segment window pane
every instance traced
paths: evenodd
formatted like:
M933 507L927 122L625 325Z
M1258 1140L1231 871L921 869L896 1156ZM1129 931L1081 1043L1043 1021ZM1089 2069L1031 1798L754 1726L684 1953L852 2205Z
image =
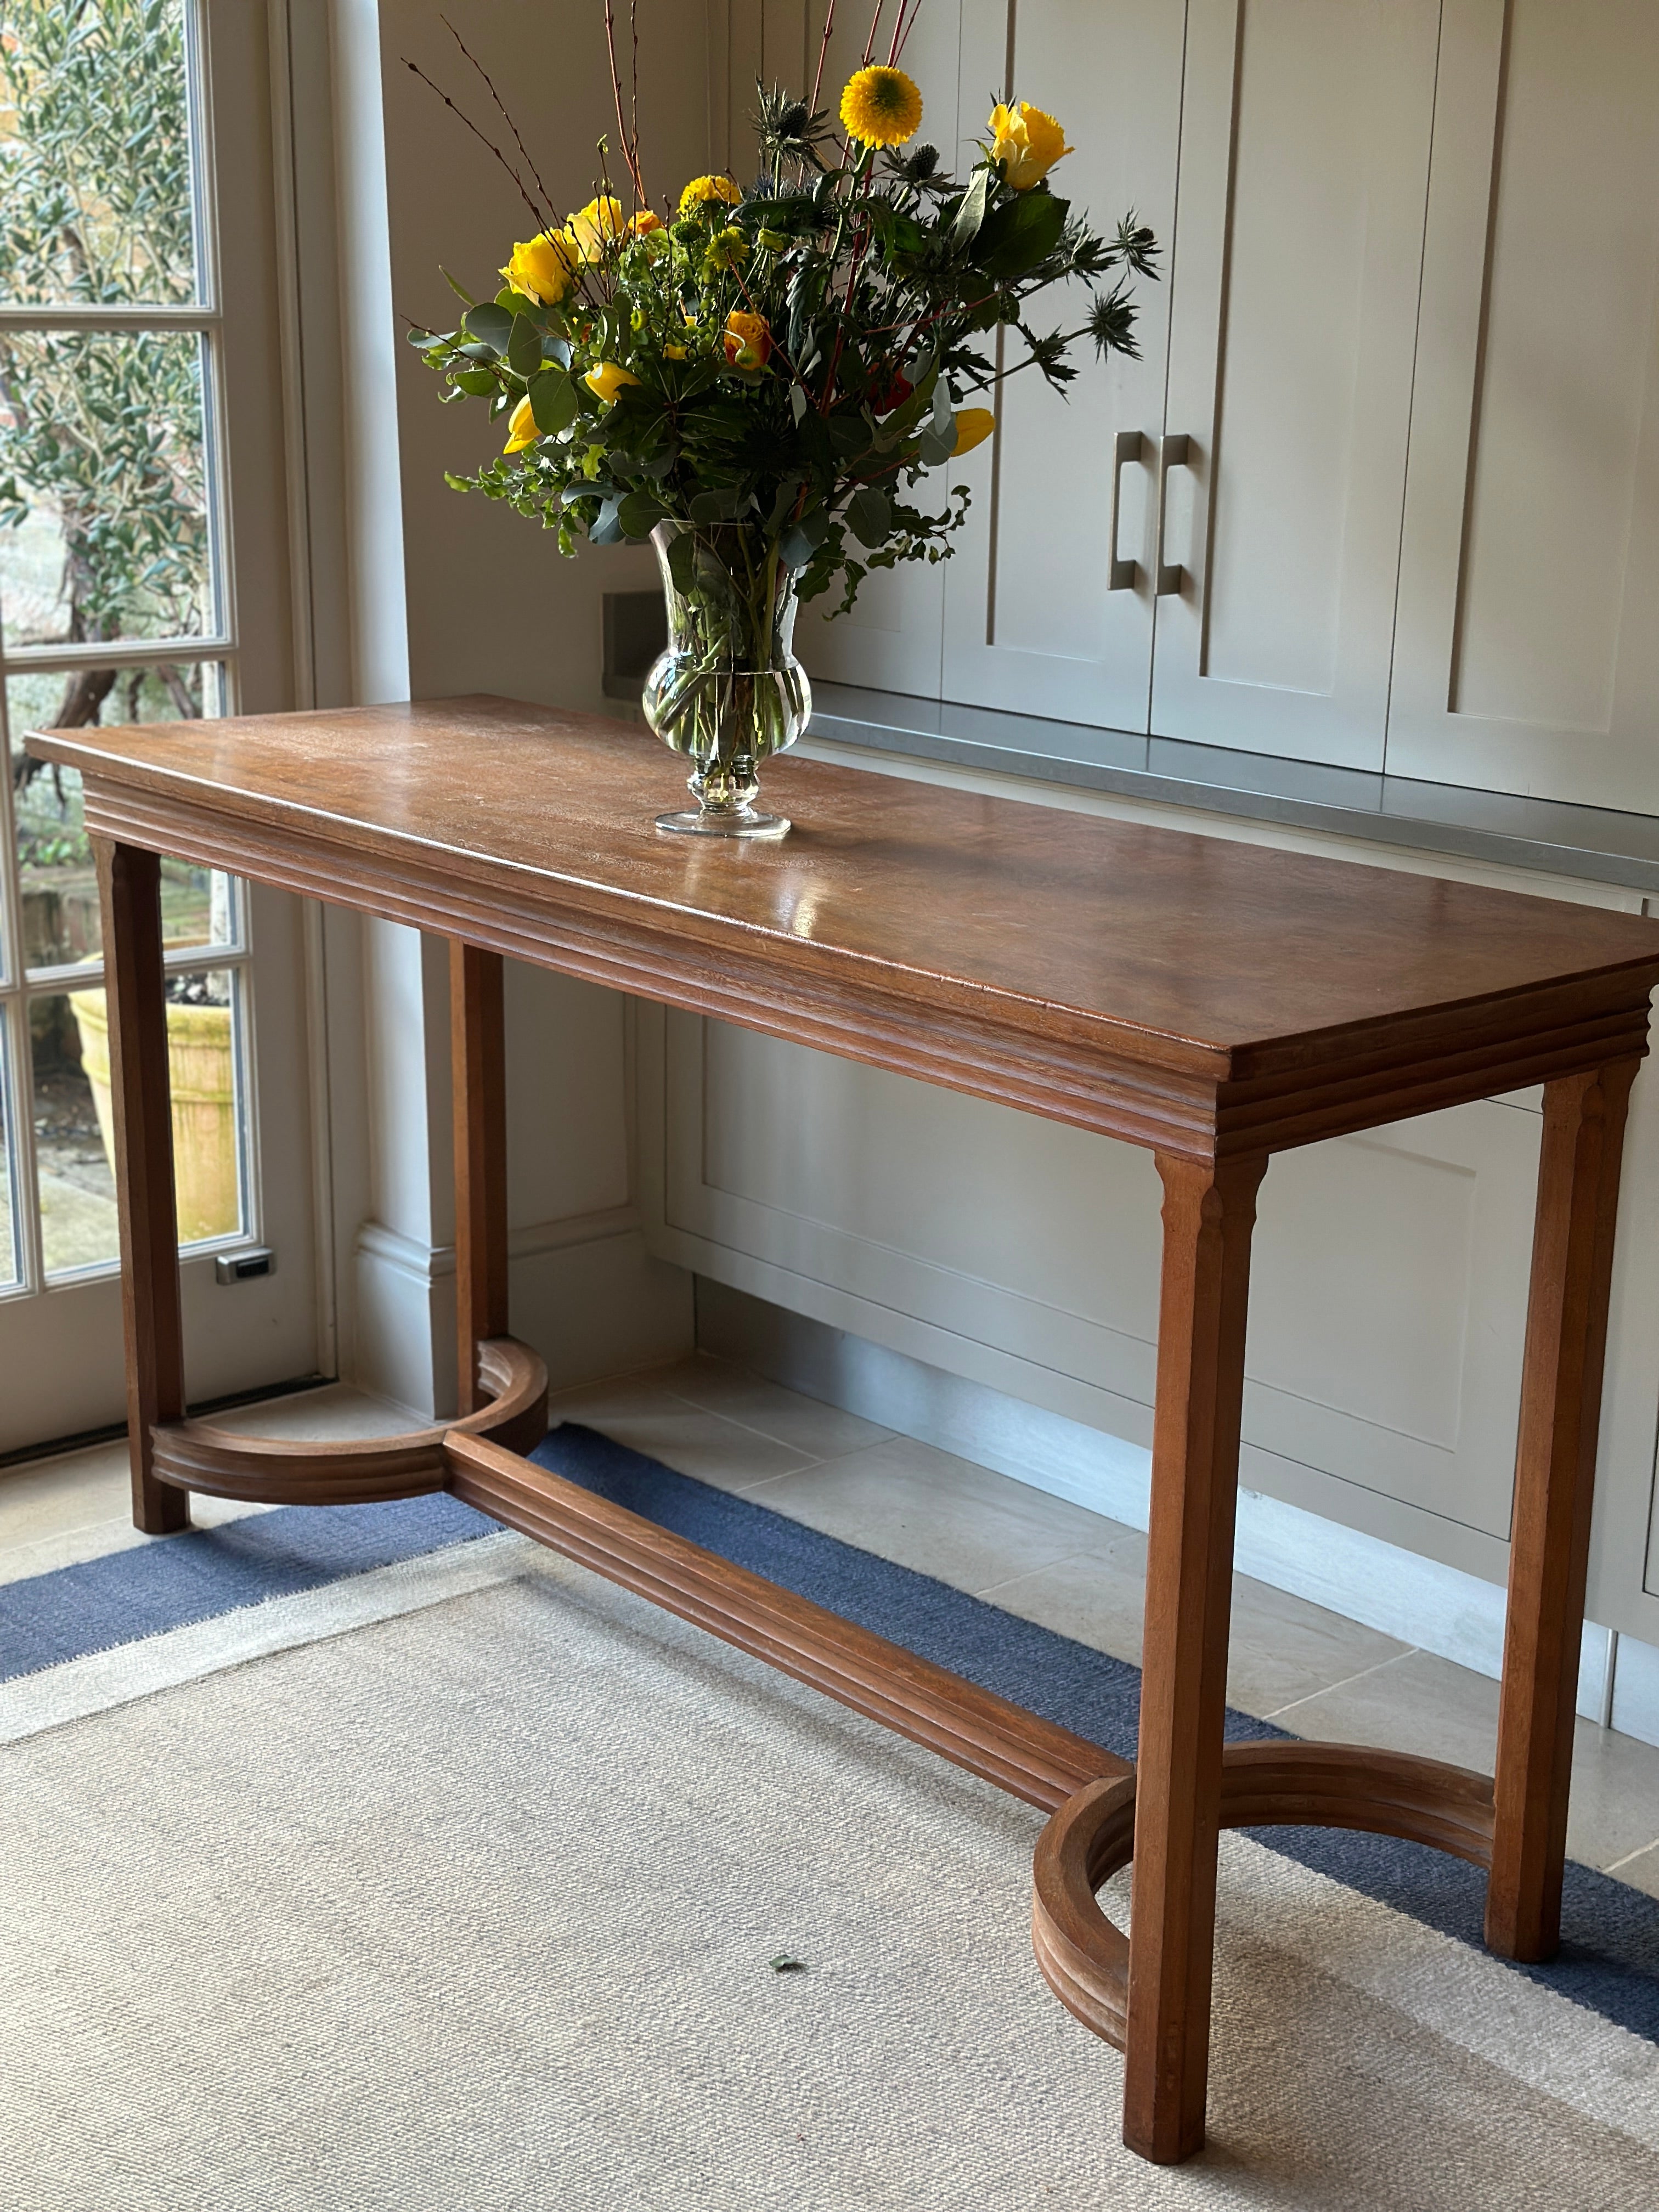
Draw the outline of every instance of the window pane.
M82 828L80 775L29 759L23 748L30 729L175 720L217 711L222 687L218 666L182 664L162 668L13 676L6 689L22 908L25 964L32 969L69 964L99 956L101 940L95 874L90 847ZM162 861L163 934L169 947L230 945L237 942L234 889L229 878L179 860Z
M11 1200L15 1182L8 1103L9 1099L7 1033L4 1011L0 1008L0 1288L16 1284L20 1277L16 1214Z
M36 1146L45 1263L48 1275L109 1261L119 1255L111 1147L112 1139L107 1018L104 991L96 989L39 996L31 1004ZM218 969L169 978L167 1020L178 1237L186 1244L234 1235L243 1227L242 1083L237 1036L237 977Z
M206 510L203 339L191 332L92 333L0 331L0 610L9 647L80 640L200 635L214 620L210 535Z
M33 1079L33 1115L45 1266L51 1274L114 1261L119 1255L115 1188L104 1131L109 1117L106 1029L103 1017L103 992L38 997L28 1008Z
M0 204L7 211L0 233L0 299L18 302L119 301L184 302L196 298L183 0L6 0L0 45Z

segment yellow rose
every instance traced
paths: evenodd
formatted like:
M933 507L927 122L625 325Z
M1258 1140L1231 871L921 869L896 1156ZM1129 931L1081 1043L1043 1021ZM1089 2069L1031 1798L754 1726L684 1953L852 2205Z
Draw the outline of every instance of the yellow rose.
M1040 182L1060 159L1073 149L1065 143L1063 129L1052 116L1020 100L1010 106L1000 104L994 108L988 125L993 135L992 158L1002 165L1006 181L1017 191L1025 191Z
M952 451L954 458L971 451L991 435L995 427L995 416L991 410L975 406L957 410L956 416L956 435Z
M684 188L680 197L678 211L682 217L693 213L706 204L735 204L742 199L741 189L731 178L722 175L703 175L692 179Z
M615 362L603 362L585 375L584 382L607 405L614 404L622 388L639 385L640 380Z
M859 69L845 87L840 105L840 119L850 137L870 147L888 147L905 142L915 135L922 119L923 102L919 88L905 72L890 65L876 64Z
M514 243L511 262L499 272L514 290L546 306L555 306L569 293L574 281L571 263L562 239L545 232L529 241Z
M765 367L772 350L772 337L765 319L738 310L728 315L722 346L727 363L744 370L757 370Z
M620 200L609 196L595 198L568 219L560 237L572 259L589 265L602 260L606 245L624 236L629 228Z
M527 396L520 399L512 413L509 422L509 439L503 452L508 455L520 451L535 442L540 434L536 424L531 402Z

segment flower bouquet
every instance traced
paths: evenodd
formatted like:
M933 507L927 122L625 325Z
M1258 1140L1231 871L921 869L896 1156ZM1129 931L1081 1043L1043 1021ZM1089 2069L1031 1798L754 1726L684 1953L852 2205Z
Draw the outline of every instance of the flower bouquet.
M1053 191L1048 173L1070 149L1054 118L1020 100L993 106L981 152L965 182L943 172L937 150L919 142L923 96L899 64L920 0L899 0L884 59L874 59L885 0L880 0L860 64L840 95L838 131L818 102L833 3L810 96L757 87L758 172L750 184L705 174L653 206L612 51L622 173L613 179L605 142L596 196L575 214L559 215L513 130L523 170L495 147L536 221L532 237L515 245L493 299L468 304L457 330L409 333L453 398L479 398L507 422L505 452L477 473L447 481L507 502L556 532L559 549L652 539L666 591L670 643L648 675L642 703L651 729L690 763L694 809L659 817L658 828L749 837L782 836L789 823L756 810L760 762L794 743L811 717L810 684L792 648L797 604L840 587L837 612L851 608L868 570L947 557L969 498L959 483L929 499L923 481L992 434L997 416L979 400L1029 367L1063 392L1072 344L1086 337L1102 354L1136 352L1128 275L1155 275L1153 237L1128 216L1109 240ZM1076 278L1091 289L1079 328L1041 333L1028 320L1035 295Z

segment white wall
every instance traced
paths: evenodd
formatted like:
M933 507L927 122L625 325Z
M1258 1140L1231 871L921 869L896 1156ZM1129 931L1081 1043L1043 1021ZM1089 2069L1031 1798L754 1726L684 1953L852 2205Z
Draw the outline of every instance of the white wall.
M415 58L499 142L507 129L440 19L447 11L507 99L550 190L567 206L587 198L612 100L598 9L529 9L511 1L290 0L300 295L313 567L313 696L322 701L442 696L480 690L612 714L601 696L601 592L655 586L651 556L629 548L562 562L550 538L497 506L449 490L443 472L473 468L501 440L479 409L441 407L438 384L402 339L409 318L450 326L461 309L439 270L447 265L481 298L530 218L508 178L404 64ZM453 1407L453 1274L446 964L441 942L334 912L328 916L326 976L341 1372L422 1412ZM647 1253L635 1196L631 1007L617 995L530 969L509 969L507 1004L513 1327L546 1357L555 1385L677 1354L691 1342L690 1279ZM698 10L646 0L640 27L651 62L641 100L643 132L668 189L707 165L706 40ZM333 133L317 129L323 100L332 107Z

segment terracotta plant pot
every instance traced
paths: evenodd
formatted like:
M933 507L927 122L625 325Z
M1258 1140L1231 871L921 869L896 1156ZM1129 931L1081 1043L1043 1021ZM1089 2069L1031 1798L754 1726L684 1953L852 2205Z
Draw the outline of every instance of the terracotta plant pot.
M241 1225L234 1052L230 1006L167 1005L167 1016L178 1235L181 1244L234 1234ZM102 988L69 994L80 1036L82 1066L90 1085L106 1154L113 1166L113 1129L107 1015Z

